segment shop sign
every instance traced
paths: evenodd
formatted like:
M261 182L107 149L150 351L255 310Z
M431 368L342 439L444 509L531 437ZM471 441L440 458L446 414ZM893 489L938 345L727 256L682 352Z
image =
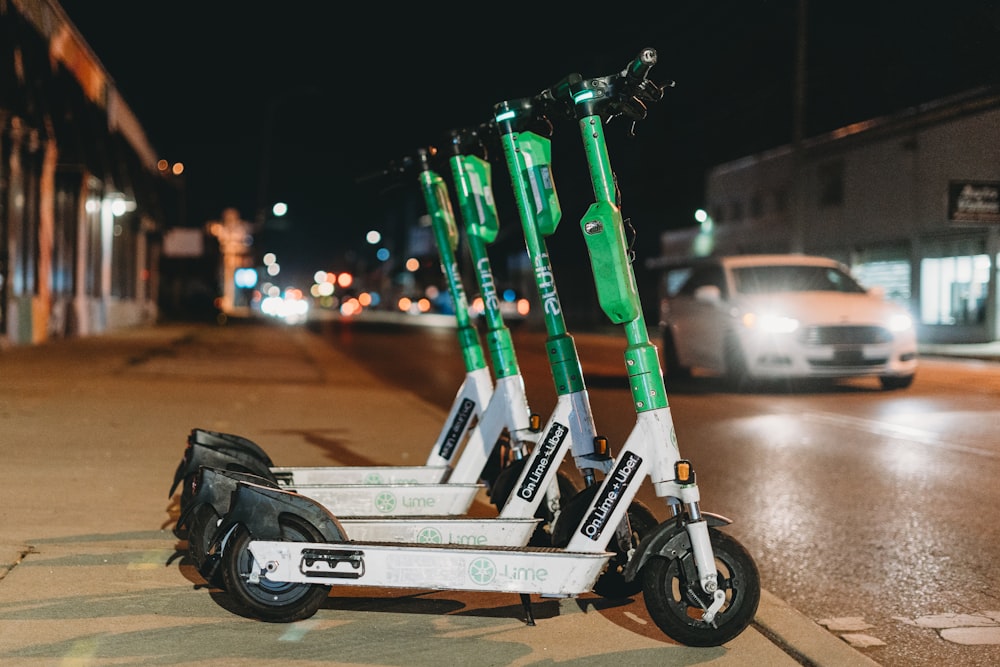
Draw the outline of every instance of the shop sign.
M948 200L948 220L952 223L1000 223L1000 182L966 181L951 181L949 185Z

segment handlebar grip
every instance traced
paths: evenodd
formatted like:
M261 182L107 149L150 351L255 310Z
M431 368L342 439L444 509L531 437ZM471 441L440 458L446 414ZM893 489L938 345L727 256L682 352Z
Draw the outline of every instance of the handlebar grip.
M621 73L621 76L625 78L628 85L635 85L646 79L650 70L657 61L657 53L655 49L648 47L643 49L633 61L631 61Z

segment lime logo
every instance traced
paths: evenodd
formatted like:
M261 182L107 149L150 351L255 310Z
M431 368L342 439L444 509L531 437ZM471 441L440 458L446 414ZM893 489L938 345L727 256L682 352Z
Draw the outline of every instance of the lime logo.
M441 532L435 528L431 527L425 527L418 532L416 539L416 543L427 543L440 544L444 542Z
M382 513L390 513L396 508L396 499L390 492L382 492L377 495L374 501L375 506L378 511Z
M494 563L489 558L482 557L474 559L469 567L469 575L473 582L480 585L487 585L493 581L497 573Z
M373 485L378 485L383 483L381 476L376 472L372 472L365 476L362 484Z

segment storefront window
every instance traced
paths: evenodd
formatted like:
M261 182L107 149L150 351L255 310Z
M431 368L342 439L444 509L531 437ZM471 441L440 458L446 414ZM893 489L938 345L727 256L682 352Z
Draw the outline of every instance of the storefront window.
M911 251L909 244L899 243L856 249L850 262L852 274L867 288L880 288L884 293L886 299L898 303L908 309L915 308L912 298L913 279L910 259Z
M856 265L851 271L866 288L878 287L884 290L886 299L900 303L908 307L911 295L911 273L909 259L874 261Z
M984 254L944 257L932 257L921 260L921 294L920 313L922 324L971 325L985 323L986 303L991 262L989 256Z

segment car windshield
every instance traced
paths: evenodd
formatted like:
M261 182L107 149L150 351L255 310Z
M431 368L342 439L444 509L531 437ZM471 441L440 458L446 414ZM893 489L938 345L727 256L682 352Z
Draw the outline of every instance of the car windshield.
M826 266L791 265L775 265L737 268L733 269L736 292L744 294L757 294L791 292L826 291L860 293L866 291L852 277L842 271Z

